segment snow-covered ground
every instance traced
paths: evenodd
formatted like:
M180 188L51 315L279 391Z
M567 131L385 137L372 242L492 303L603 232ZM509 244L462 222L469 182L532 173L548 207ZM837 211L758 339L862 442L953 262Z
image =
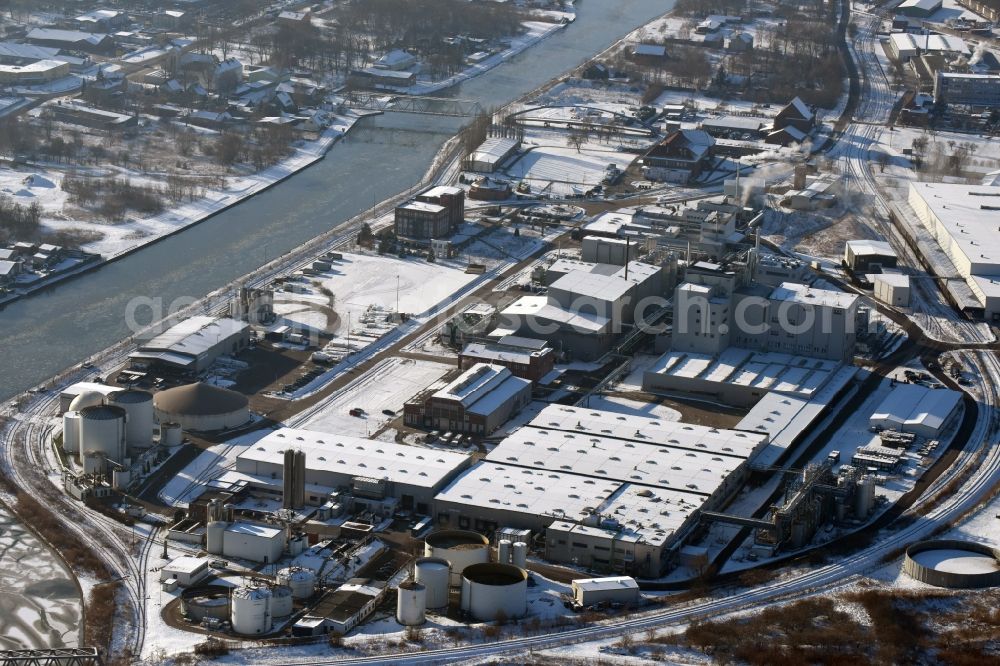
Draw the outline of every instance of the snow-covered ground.
M600 396L596 395L590 397L586 403L589 408L617 413L658 419L677 422L681 420L682 414L671 407L624 398L611 396Z
M387 409L401 415L404 402L418 392L441 377L456 366L427 361L402 358L391 358L385 360L356 380L295 419L290 425L323 432L362 437L371 437L395 417L382 412ZM353 408L364 409L363 417L351 417L348 412Z

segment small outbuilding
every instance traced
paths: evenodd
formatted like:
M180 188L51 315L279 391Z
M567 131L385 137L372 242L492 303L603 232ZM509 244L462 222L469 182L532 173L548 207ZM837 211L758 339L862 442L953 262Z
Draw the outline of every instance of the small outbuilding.
M571 585L575 603L585 607L606 602L634 605L639 601L640 593L637 582L634 578L627 576L615 576L609 577L578 579L572 581Z

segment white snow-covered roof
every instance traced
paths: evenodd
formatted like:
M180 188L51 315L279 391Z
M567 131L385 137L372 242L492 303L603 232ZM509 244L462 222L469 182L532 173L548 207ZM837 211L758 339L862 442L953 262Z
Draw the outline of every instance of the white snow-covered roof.
M485 363L477 363L453 381L433 394L433 398L459 402L467 412L484 415L490 414L506 402L520 393L530 389L531 381L514 376L506 367L490 365Z
M937 52L963 54L968 55L971 51L963 39L951 35L935 34L891 33L890 38L894 49L898 52L914 51L927 52Z
M942 0L905 0L897 6L896 10L913 9L918 9L929 12L941 7Z
M617 302L629 293L634 286L634 282L621 277L605 275L582 270L574 270L561 277L549 286L550 290L561 290L573 294L607 302Z
M140 352L160 350L190 356L196 356L206 352L223 340L249 328L248 323L228 318L218 318L201 314L182 321L140 346Z
M470 160L475 161L488 161L493 162L502 159L512 151L519 145L519 141L512 138L492 137L487 139L470 155Z
M920 205L926 208L938 226L947 234L947 238L937 238L950 253L961 252L970 262L973 274L1000 274L1000 213L1000 187L991 186L920 182L910 182L909 202L919 214L923 215Z
M549 303L546 296L528 296L520 298L500 313L508 319L522 317L532 317L553 322L577 330L598 333L606 329L610 324L610 319L596 314L568 310L558 305Z
M200 569L207 568L209 559L189 556L182 556L176 558L163 567L163 570L172 573L185 574L189 575L195 573Z
M639 589L637 582L634 578L627 576L614 576L610 577L579 579L572 580L573 587L589 592L607 591L625 589Z
M896 385L871 416L871 423L886 424L901 430L919 428L940 429L950 416L957 408L961 400L961 393L947 389L933 389L921 385L900 383Z
M851 307L857 302L859 297L855 294L844 292L814 288L800 283L784 282L772 291L769 297L772 300L791 302L806 305L824 306L847 309Z
M253 536L268 539L280 538L283 532L281 528L267 526L254 523L240 522L236 522L229 525L225 531L230 533Z
M898 255L888 242L882 241L862 239L850 240L846 241L846 246L850 248L855 256L867 256L871 255L896 257Z

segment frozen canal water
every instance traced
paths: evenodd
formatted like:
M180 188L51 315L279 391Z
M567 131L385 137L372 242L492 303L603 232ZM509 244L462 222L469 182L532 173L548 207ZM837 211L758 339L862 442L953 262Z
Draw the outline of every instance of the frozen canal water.
M78 645L81 628L81 601L78 590L69 573L32 533L13 520L10 514L0 509L0 580L0 650L43 647L70 647Z

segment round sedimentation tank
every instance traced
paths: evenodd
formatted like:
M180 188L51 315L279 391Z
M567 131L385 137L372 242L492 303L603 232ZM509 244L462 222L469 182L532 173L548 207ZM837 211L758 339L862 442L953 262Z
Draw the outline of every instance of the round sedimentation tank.
M120 407L127 412L126 435L126 443L129 448L144 449L151 447L154 426L153 409L153 396L150 392L134 389L111 392L106 399L106 404Z
M307 599L313 596L315 592L316 576L314 572L308 569L300 567L290 567L278 571L276 577L278 583L289 587L295 599Z
M484 536L476 532L460 530L441 530L428 535L425 541L425 556L446 559L450 564L450 584L457 587L462 584L462 573L466 567L475 564L490 562L490 547L488 539Z
M155 416L160 423L171 422L179 423L184 430L203 431L216 431L230 429L250 422L249 402L245 396L235 391L212 385L199 382L173 388L157 393L153 398Z
M293 596L291 588L285 585L278 585L271 586L271 602L270 611L272 617L286 617L292 614L293 610Z
M63 416L63 448L66 453L73 454L78 454L80 445L79 440L79 432L80 414L76 411L67 411Z
M230 596L231 588L219 585L206 585L188 588L181 593L181 609L183 614L199 622L205 617L210 617L222 620L229 620L231 612L230 605Z
M234 632L246 635L254 635L268 633L271 628L271 614L270 610L271 598L271 591L266 585L248 584L232 590L231 603L231 623Z
M527 573L524 569L507 564L490 563L468 565L462 575L461 608L478 621L489 622L503 618L510 619L525 616L527 608Z
M209 554L222 554L223 550L223 544L225 531L228 527L228 523L224 521L219 521L215 520L208 523L206 527L206 549Z
M74 411L78 412L86 407L103 405L105 397L102 392L88 390L82 392L73 399L70 403L68 411Z
M397 607L396 618L398 623L405 626L420 626L426 621L426 599L427 589L423 584L410 580L399 585L397 592Z
M183 441L183 431L181 425L175 422L167 422L160 425L160 445L167 447L171 447L180 446Z
M426 587L426 607L432 609L444 608L448 605L449 597L449 574L450 566L448 561L442 558L424 557L416 560L414 567L414 579Z
M501 539L498 543L497 558L497 562L504 564L510 563L512 542L507 539Z
M126 412L119 407L102 405L95 405L80 409L79 450L82 457L93 454L99 454L110 460L121 463L125 457L125 448Z
M1000 549L980 543L957 540L932 540L914 543L906 549L903 571L916 580L939 587L952 588L986 588L1000 585Z
M515 542L512 547L512 553L511 564L522 569L526 568L528 547L525 542Z

